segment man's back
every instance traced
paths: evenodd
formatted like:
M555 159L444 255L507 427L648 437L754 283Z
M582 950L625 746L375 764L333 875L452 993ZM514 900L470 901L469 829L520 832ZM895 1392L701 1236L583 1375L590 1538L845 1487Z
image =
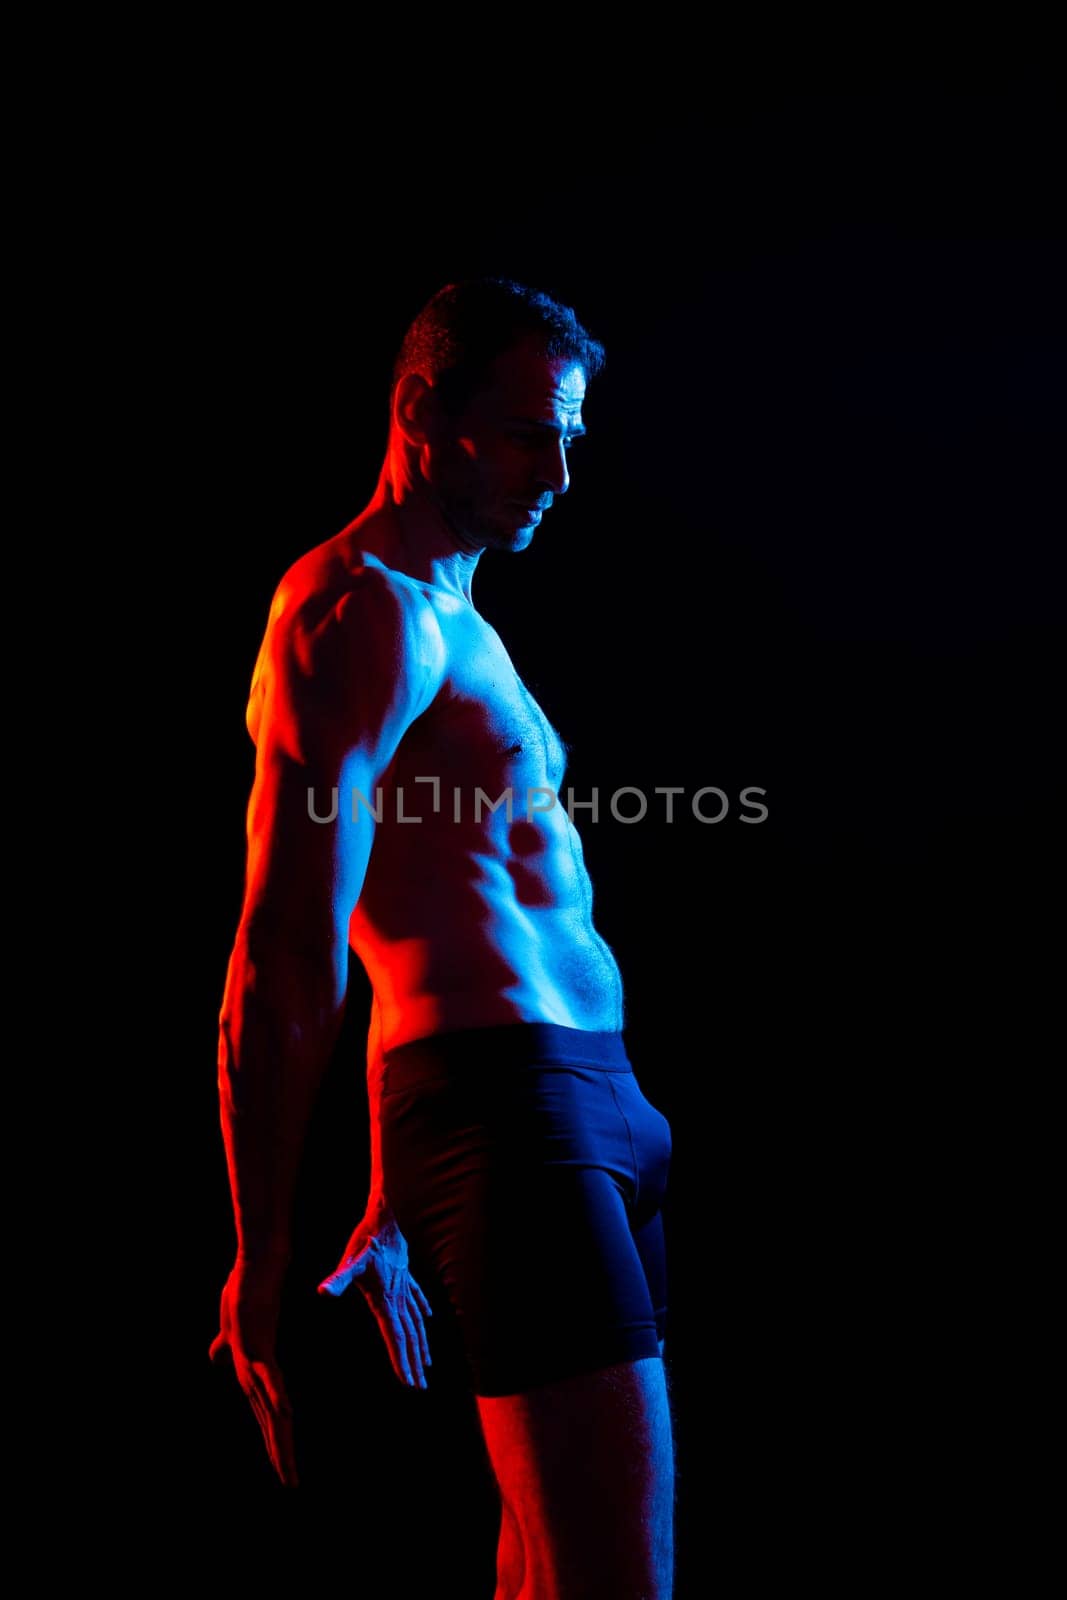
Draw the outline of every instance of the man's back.
M277 629L288 633L283 649L310 664L301 692L339 720L390 679L433 672L430 704L408 726L372 794L340 784L336 795L308 787L307 827L354 824L374 832L366 878L350 924L350 942L366 968L374 991L379 1045L385 1049L443 1030L518 1021L547 1021L585 1030L622 1027L622 986L612 953L593 927L591 885L562 791L566 754L563 742L522 683L497 633L463 597L387 566L360 545L360 529L354 526L301 558L279 586L254 677L247 721L254 740L263 737L262 715L285 715L285 706L267 692ZM315 648L330 627L346 636L340 647ZM401 650L395 628L375 617L403 618Z

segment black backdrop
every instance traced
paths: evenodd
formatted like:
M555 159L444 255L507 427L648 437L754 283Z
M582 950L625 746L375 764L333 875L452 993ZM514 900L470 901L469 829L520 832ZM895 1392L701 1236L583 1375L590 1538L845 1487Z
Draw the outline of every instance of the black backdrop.
M205 1361L233 1241L213 1082L216 1016L242 886L244 805L253 767L243 702L271 591L288 562L362 509L381 464L390 360L407 321L440 283L479 271L510 275L564 297L608 347L608 366L590 390L571 486L523 555L482 559L473 594L572 751L568 779L581 798L600 788L601 821L578 812L600 929L619 958L628 995L628 1043L646 1093L673 1121L670 1367L678 1431L680 1596L739 1561L755 1584L774 1571L905 1570L912 1534L946 1525L976 1539L959 1463L984 1460L996 1407L972 1389L989 1331L989 1274L1015 1272L1000 1222L1015 1134L1003 1091L1038 1063L1030 1028L1052 972L1044 931L1057 826L1053 668L1063 411L1063 249L1053 178L1062 104L1042 75L1007 72L995 82L913 76L790 91L757 81L655 114L621 94L605 115L506 132L495 101L424 129L401 158L391 131L263 120L235 126L193 167L174 316L197 403L183 430L178 559L189 580L166 643L188 764L172 772L177 901L188 905L196 936L180 941L161 1044L179 1056L190 1116L167 1187L180 1217L171 1424L145 1404L140 1468L174 1518L174 1556L206 1550L226 1570L350 1582L357 1593L491 1592L493 1505L472 1411L443 1323L430 1395L399 1389L362 1302L314 1297L363 1206L368 1162L361 1074L367 990L355 971L349 1023L311 1131L282 1341L299 1419L306 1485L294 1498L276 1486L233 1378ZM700 824L686 802L708 784L732 801L720 824ZM624 785L649 795L648 817L627 826L606 805ZM767 822L744 825L737 798L746 784L766 789ZM529 1292L553 1293L550 1240ZM685 788L670 826L656 785Z

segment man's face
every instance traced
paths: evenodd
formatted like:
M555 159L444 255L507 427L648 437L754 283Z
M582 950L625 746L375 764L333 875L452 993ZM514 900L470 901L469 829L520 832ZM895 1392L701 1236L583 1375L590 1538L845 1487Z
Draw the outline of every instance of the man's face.
M488 371L485 381L459 416L440 420L427 462L427 476L440 508L463 549L491 548L516 551L529 545L544 512L569 485L567 453L572 441L585 432L580 413L586 389L585 373L578 362L546 356L534 343L522 342L501 355Z

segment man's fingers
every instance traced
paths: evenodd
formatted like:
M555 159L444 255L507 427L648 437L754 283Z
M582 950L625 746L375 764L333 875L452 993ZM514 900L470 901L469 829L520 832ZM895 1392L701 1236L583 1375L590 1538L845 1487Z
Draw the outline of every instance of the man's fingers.
M390 1334L397 1356L397 1363L399 1370L399 1375L406 1386L413 1387L418 1383L413 1374L406 1332L402 1323L397 1320L395 1313L390 1328Z
M276 1471L283 1484L289 1487L297 1487L299 1481L296 1464L292 1422L288 1413L271 1417L271 1436L268 1448Z
M211 1343L208 1353L209 1359L214 1362L225 1351L229 1351L229 1345L225 1336L220 1332Z
M275 1417L261 1401L253 1405L271 1464L281 1482L288 1487L297 1487L298 1481L292 1437L291 1423L288 1418Z
M271 1463L281 1483L294 1488L298 1484L291 1410L287 1393L279 1372L261 1361L250 1364L250 1381L247 1393L260 1427Z
M427 1329L420 1309L417 1304L411 1311L411 1318L417 1334L421 1360L424 1367L432 1365Z
M405 1304L401 1316L409 1359L409 1368L412 1372L414 1386L425 1390L427 1384L422 1362L422 1351L421 1344L412 1314Z
M382 1309L373 1308L391 1360L395 1374L402 1383L409 1386L413 1384L404 1335L404 1330L391 1306L387 1305Z
M414 1278L409 1276L409 1282L410 1286L422 1312L427 1316L433 1316L432 1308L427 1298Z
M263 1387L271 1411L280 1416L291 1416L291 1408L286 1390L278 1372L264 1363L255 1362L252 1367Z

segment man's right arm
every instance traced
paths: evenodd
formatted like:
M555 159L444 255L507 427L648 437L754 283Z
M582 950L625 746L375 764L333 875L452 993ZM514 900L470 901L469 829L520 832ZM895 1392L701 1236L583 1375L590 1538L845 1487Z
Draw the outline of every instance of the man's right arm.
M295 597L276 605L260 664L256 773L248 810L248 849L244 903L229 964L220 1018L219 1061L220 1110L237 1232L237 1283L255 1285L255 1295L231 1295L230 1350L273 1364L274 1327L290 1245L291 1208L307 1123L342 1020L347 982L349 920L364 882L375 826L366 809L345 803L355 787L371 796L407 728L432 701L443 675L443 646L430 605L413 591L401 591L377 571L364 571L329 610L309 620L310 603ZM337 817L329 824L313 821L307 799L311 789L319 812L335 787L338 791Z
M422 597L400 593L381 575L367 571L313 628L299 612L274 622L259 722L256 773L248 810L248 856L243 907L228 971L220 1022L219 1082L240 1256L270 1260L288 1254L290 1204L305 1127L342 1018L347 981L349 922L367 872L374 822L363 806L354 818L348 799L354 787L371 796L407 728L431 701L440 681L442 650L435 660L434 620ZM309 789L319 811L335 787L338 791L337 817L329 824L312 820Z

